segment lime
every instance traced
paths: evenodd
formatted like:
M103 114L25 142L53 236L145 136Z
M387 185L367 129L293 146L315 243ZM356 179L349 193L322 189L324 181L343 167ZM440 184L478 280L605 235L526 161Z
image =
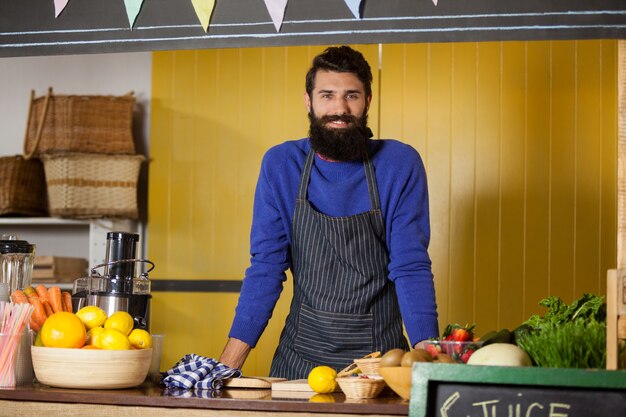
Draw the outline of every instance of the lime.
M102 326L107 318L106 312L98 306L87 306L80 309L76 314L83 322L87 330L97 327Z
M128 338L130 342L131 346L140 349L147 349L152 347L152 338L149 332L143 329L133 329L129 335Z
M116 311L108 317L104 323L104 329L114 329L119 331L126 336L128 336L132 330L134 325L134 321L131 315L124 311Z
M333 392L337 386L336 378L338 373L332 368L328 366L317 366L311 370L307 378L308 384L312 390L316 392L316 393L325 394Z

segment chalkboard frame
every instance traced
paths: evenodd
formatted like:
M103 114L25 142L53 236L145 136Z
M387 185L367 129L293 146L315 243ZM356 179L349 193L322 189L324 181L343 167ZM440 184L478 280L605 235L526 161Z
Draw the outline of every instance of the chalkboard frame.
M410 406L410 417L426 417L429 413L429 402L438 388L444 384L486 385L523 387L521 386L564 388L580 388L610 390L626 390L626 370L618 370L579 369L571 368L510 367L492 366L479 366L455 364L415 363L412 370L412 380Z
M338 44L420 43L528 40L619 39L626 39L626 2L608 0L438 0L436 6L432 0L362 0L361 15L355 18L343 0L288 0L282 25L277 32L263 0L218 0L206 32L202 26L190 0L145 0L132 28L128 20L123 0L71 0L56 18L53 0L2 0L0 4L0 57L38 55L50 55L167 50Z

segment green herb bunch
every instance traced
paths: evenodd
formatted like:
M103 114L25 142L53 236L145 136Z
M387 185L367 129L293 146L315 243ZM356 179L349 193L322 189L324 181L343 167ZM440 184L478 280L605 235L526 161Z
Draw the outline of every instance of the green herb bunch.
M544 316L532 315L523 325L523 331L516 333L516 343L528 353L536 366L563 368L606 368L606 305L602 297L591 294L585 294L570 305L565 304L560 298L552 296L541 300L540 305L549 309Z

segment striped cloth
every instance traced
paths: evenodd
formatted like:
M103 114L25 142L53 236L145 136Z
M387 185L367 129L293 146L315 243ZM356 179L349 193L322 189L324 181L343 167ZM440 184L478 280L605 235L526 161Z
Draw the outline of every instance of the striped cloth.
M192 389L219 390L223 385L223 380L233 377L239 377L242 375L241 370L231 368L212 358L209 358L195 354L188 354L176 363L170 370L166 371L163 375L162 383L169 389Z

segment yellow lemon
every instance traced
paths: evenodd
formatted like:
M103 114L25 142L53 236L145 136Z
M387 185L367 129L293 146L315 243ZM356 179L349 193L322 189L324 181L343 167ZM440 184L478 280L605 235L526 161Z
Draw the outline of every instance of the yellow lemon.
M66 312L57 312L48 317L44 323L41 330L41 341L45 347L74 348L80 348L86 343L86 330L83 323L74 313Z
M334 391L337 387L337 383L335 379L337 376L337 372L332 368L328 366L318 366L313 368L308 375L307 381L311 389L317 393L324 394L330 393Z
M90 329L87 333L87 340L86 344L91 345L96 347L100 347L101 343L102 336L105 331L106 330L102 327L95 327Z
M103 325L107 318L106 312L98 306L87 306L80 309L76 314L83 322L87 330L98 327Z
M132 330L134 325L134 321L131 315L124 311L116 311L108 317L104 323L104 329L114 329L119 331L126 336L128 336Z
M115 329L104 329L100 339L100 348L106 350L127 350L131 348L131 346L127 336L121 332Z
M128 337L131 345L136 348L143 349L147 349L152 347L152 338L149 332L145 330L141 329L135 329L131 331Z

